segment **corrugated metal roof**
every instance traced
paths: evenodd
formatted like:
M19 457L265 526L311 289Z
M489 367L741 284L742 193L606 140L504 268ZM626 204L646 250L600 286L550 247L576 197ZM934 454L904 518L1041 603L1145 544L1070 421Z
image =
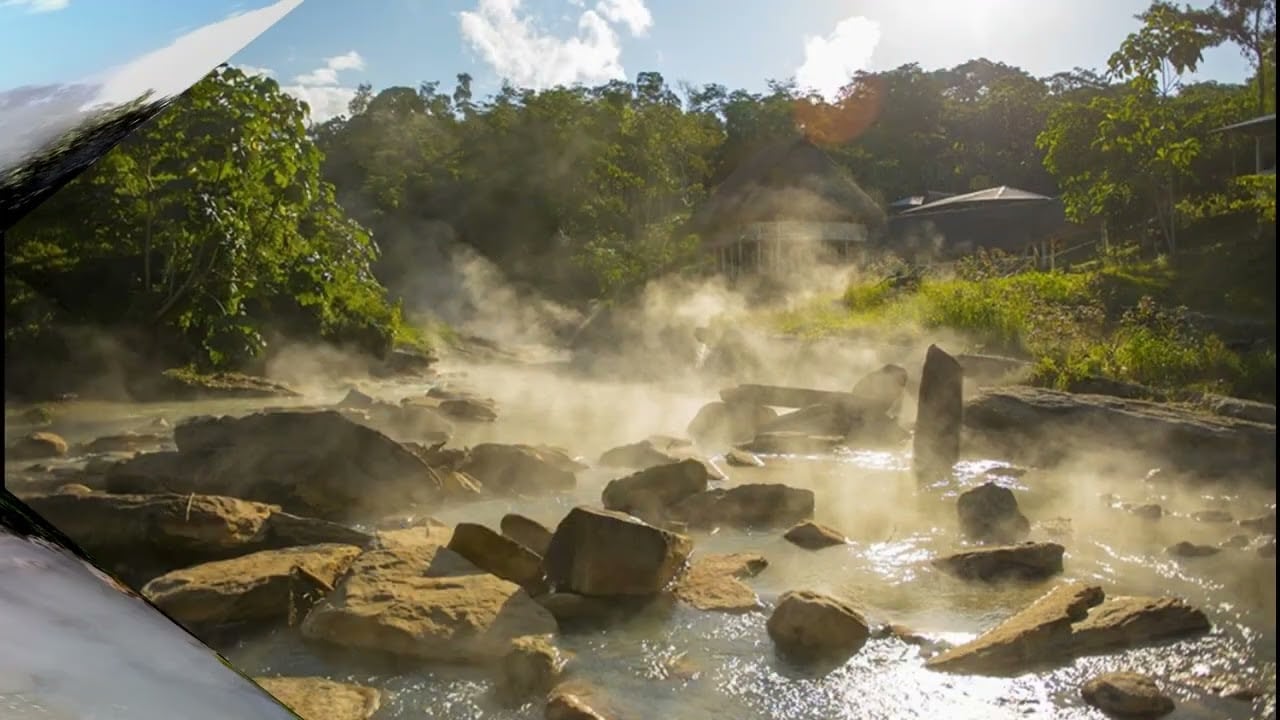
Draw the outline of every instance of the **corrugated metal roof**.
M902 214L923 214L935 210L948 209L970 204L1039 201L1051 201L1050 197L1006 186L999 186L939 200L904 211Z

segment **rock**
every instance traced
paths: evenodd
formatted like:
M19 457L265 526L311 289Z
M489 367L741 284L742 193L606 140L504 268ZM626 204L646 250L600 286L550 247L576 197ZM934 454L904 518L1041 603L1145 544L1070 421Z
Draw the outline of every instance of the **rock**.
M369 409L374 407L378 401L374 398L358 389L353 387L348 392L338 404L338 407L360 409Z
M765 462L752 453L743 450L733 449L726 453L725 458L726 463L732 466L739 467L765 467Z
M385 356L382 362L371 368L372 374L383 377L406 376L430 376L434 374L432 366L438 359L431 351L414 348L395 348Z
M197 418L180 424L174 431L178 452L141 455L114 468L107 482L112 491L131 491L159 485L174 491L211 492L277 504L291 512L333 519L348 519L382 515L408 506L439 501L450 491L417 455L382 433L348 419L334 410L263 412L244 417Z
M479 398L454 398L440 401L438 405L440 412L449 417L460 420L472 422L495 422L498 416L493 401Z
M690 437L706 445L719 445L746 442L754 438L761 426L777 417L777 413L768 407L748 402L727 403L723 402L712 402L700 409L688 426L686 431Z
M92 488L80 483L68 483L58 487L55 492L62 494L72 494L77 495L88 494L94 492Z
M37 460L65 456L69 449L67 442L61 436L48 432L33 432L11 443L5 450L6 461L14 461Z
M85 444L81 449L87 453L108 453L135 452L147 449L155 448L163 444L166 439L164 435L154 434L124 433L117 435L103 436Z
M922 656L931 657L952 647L949 643L943 640L931 638L908 627L894 624L883 627L874 637L894 637L906 644L918 647Z
M552 692L548 697L544 716L545 720L606 720L605 716L597 712L584 700L574 693L564 690L558 690Z
M300 397L299 393L284 385L263 378L232 372L201 374L182 369L169 369L157 376L135 380L128 387L129 394L137 401L148 402L190 401L204 399L261 398L289 398Z
M676 583L674 591L677 598L699 610L730 612L748 612L761 608L757 594L740 579L759 575L769 564L762 555L754 553L736 553L724 555L695 556L687 571Z
M523 445L508 445L493 443L485 443L473 447L460 469L480 482L487 492L498 494L538 494L548 492L572 490L576 485L576 474L564 465L562 459L547 450Z
M1070 653L1073 623L1085 619L1089 608L1102 602L1104 598L1101 588L1081 583L1067 583L1058 586L1019 612L973 640L939 654L926 661L926 667L940 671L967 674L1002 675L1026 673L1037 663L1059 660Z
M619 511L650 520L659 521L665 517L667 509L681 501L707 489L710 476L705 465L695 458L656 466L608 482L602 494L602 503L606 509Z
M29 507L65 533L99 563L132 582L142 582L172 570L261 551L325 543L366 546L372 539L367 535L336 524L285 514L276 506L219 496L166 494L136 495L93 492L30 495L23 498Z
M1163 515L1164 511L1161 505L1152 503L1136 505L1127 508L1130 513L1143 519L1154 520L1160 519Z
M1272 425L1276 425L1276 408L1274 404L1210 394L1206 394L1203 399L1204 406L1212 413L1216 415Z
M619 607L614 598L590 597L573 593L554 592L536 597L536 601L549 611L554 616L561 627L583 624L605 624L617 616L624 609Z
M1092 456L1099 444L1114 443L1114 438L1127 438L1126 449L1136 455L1157 458L1184 473L1206 477L1249 477L1269 480L1275 476L1276 461L1275 426L1207 414L1185 406L1103 396L1071 394L1041 388L1010 386L986 389L965 406L965 424L975 439L992 451L1009 458L1038 465L1052 464L1074 456Z
M840 405L827 403L808 406L783 414L759 427L758 433L797 433L805 435L837 437L844 438L851 432L857 420L857 416Z
M501 518L500 527L502 534L536 553L541 556L545 555L550 544L552 531L540 523L520 514L510 513Z
M906 369L896 365L888 364L866 375L855 384L851 393L857 399L857 403L866 413L893 417L897 416L908 379L908 373Z
M545 591L541 556L521 544L482 525L464 522L456 525L447 546L451 550L457 553L481 569L519 585L533 596Z
M1142 717L1151 718L1163 716L1173 711L1175 702L1162 692L1155 681L1144 675L1127 672L1114 672L1100 675L1089 680L1082 686L1081 693L1086 702L1108 714L1126 717Z
M861 613L849 603L833 597L812 591L790 591L782 595L766 624L767 632L782 655L802 661L844 659L858 652L870 636L870 627Z
M1055 543L1025 543L1018 545L985 548L958 553L934 560L932 565L963 579L986 581L1015 580L1041 580L1062 572L1065 547Z
M359 556L334 591L308 614L301 627L304 637L345 647L383 652L433 661L461 663L496 660L505 655L516 637L554 634L557 628L555 618L517 585L482 571L449 549L434 546L375 549Z
M959 458L960 438L964 409L963 396L963 370L957 361L935 345L929 345L922 371L913 443L913 469L918 479L925 482L933 482L948 475Z
M50 408L43 406L35 406L24 411L21 415L22 420L28 424L40 427L47 426L53 423L54 413Z
M1020 512L1015 495L1011 490L991 482L987 482L960 495L957 501L957 512L962 533L971 540L1004 544L1016 543L1026 538L1030 531L1030 521Z
M827 454L844 445L845 441L844 436L818 436L797 432L769 432L756 435L751 441L741 445L740 449L762 454Z
M1274 509L1265 514L1251 518L1239 521L1240 526L1257 532L1276 535L1276 512Z
M848 540L843 534L829 527L810 521L806 521L793 526L782 537L803 549L816 550L837 545L847 544Z
M331 590L337 578L361 552L360 548L348 545L318 545L278 550L270 550L173 571L149 581L142 589L142 594L171 617L189 628L199 628L241 622L289 622L306 611L321 596Z
M662 436L653 436L642 441L610 449L601 455L598 464L605 467L610 467L644 469L656 466L671 464L690 457L695 452L692 443L685 439Z
M428 518L405 527L381 529L376 532L376 546L384 549L438 547L447 546L454 532L453 528L435 519Z
M1199 522L1208 523L1230 523L1235 521L1230 512L1224 510L1214 509L1209 509L1192 513L1191 518Z
M1219 553L1221 549L1213 546L1196 544L1186 541L1182 541L1166 548L1167 554L1177 557L1186 558L1208 557Z
M812 490L796 488L781 484L756 483L739 485L724 489L711 489L690 496L670 508L670 517L695 528L707 528L723 525L744 529L768 529L792 525L811 518L815 508L815 498Z
M1028 377L1034 369L1034 364L1025 360L993 355L960 353L954 356L956 360L962 367L965 377L973 380L981 385L1000 383L1019 382Z
M544 568L549 581L556 590L588 595L651 595L665 589L683 568L692 548L692 543L687 537L656 528L638 519L622 513L579 506L572 509L556 528L544 560Z
M547 636L527 636L514 639L501 661L496 686L499 695L507 702L517 704L532 695L547 695L557 684L565 661Z
M1178 598L1167 597L1116 596L1090 609L1086 617L1073 625L1069 645L1075 654L1097 654L1130 647L1139 647L1152 642L1203 633L1211 630L1211 624L1203 612Z
M377 689L349 683L342 683L316 677L280 677L276 678L258 677L253 680L304 720L369 720L381 707L381 692Z
M1248 547L1251 539L1246 535L1235 535L1223 541L1218 545L1222 548L1227 549L1240 549Z
M1253 544L1257 555L1262 558L1274 559L1276 556L1276 536L1273 534L1261 538Z

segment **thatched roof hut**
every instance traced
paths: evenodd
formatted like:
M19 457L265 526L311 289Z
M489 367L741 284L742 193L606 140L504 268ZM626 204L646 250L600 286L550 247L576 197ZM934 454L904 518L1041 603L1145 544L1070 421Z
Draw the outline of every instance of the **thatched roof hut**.
M703 237L705 245L714 248L739 242L746 227L762 223L794 223L861 226L866 229L877 229L885 223L886 214L876 201L859 187L850 174L836 163L820 148L805 139L781 141L767 147L743 163L719 186L690 222L690 229Z

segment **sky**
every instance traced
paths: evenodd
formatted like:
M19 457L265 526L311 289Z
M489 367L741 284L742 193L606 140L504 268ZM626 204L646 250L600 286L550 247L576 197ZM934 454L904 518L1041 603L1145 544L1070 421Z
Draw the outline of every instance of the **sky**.
M505 79L519 86L539 87L580 82L591 84L657 70L671 82L720 83L735 89L764 90L767 80L795 77L801 85L830 95L856 70L881 70L916 61L926 68L949 67L976 57L1011 63L1041 76L1076 67L1100 68L1126 35L1139 26L1133 16L1147 5L1146 0L802 0L477 0L173 0L0 0L0 92L18 85L73 82L91 78L102 84L101 99L125 97L157 77L166 89L191 82L189 65L208 67L234 52L233 64L275 77L287 91L309 102L316 121L343 112L357 84L367 82L378 88L439 80L447 91L460 71L472 74L478 94L492 93ZM1246 62L1234 48L1222 47L1207 54L1198 78L1238 82L1250 73Z

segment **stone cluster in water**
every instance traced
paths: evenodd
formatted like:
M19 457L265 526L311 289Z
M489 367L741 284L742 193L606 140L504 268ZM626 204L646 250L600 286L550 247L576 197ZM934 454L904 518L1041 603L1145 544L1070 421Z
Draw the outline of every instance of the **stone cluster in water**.
M575 679L554 638L561 632L602 628L659 603L682 603L702 611L740 613L768 610L746 581L769 566L759 553L703 554L690 534L721 527L778 533L796 546L815 552L849 543L841 530L814 523L815 493L779 483L733 483L698 448L726 447L725 462L741 469L764 465L762 454L828 452L837 447L893 446L913 437L916 476L925 484L946 476L959 458L962 424L992 431L1044 432L1068 399L1021 387L987 394L974 403L977 424L965 420L960 362L931 346L922 373L914 434L902 429L897 418L909 374L889 365L842 393L758 385L737 386L700 410L689 425L690 439L657 436L604 452L595 465L620 470L604 488L599 506L575 506L552 529L518 513L505 516L497 527L402 517L405 510L492 497L528 496L572 490L588 465L559 447L493 443L450 448L454 422L493 422L498 412L492 400L443 388L393 405L354 390L336 407L263 411L244 417L195 417L174 427L172 447L93 464L55 491L23 492L23 500L172 617L201 636L227 626L292 627L314 643L436 662L483 664L493 667L495 692L509 705L544 697L546 718L599 718L611 715L607 696ZM888 635L922 647L928 668L941 672L1000 675L1211 629L1206 615L1176 598L1107 596L1100 586L1068 581L967 643L947 648L903 628L878 624L851 600L798 587L781 595L764 627L780 658L817 672L843 663L873 637ZM1012 491L994 480L963 492L956 503L957 527L970 547L931 562L940 571L976 582L1043 581L1064 572L1065 546L1051 542L1026 542L1032 527ZM382 702L378 690L320 678L262 678L259 682L306 718L369 718ZM1149 677L1119 675L1093 678L1082 689L1084 700L1103 709L1167 713L1173 705ZM1264 428L1198 419L1216 444L1203 452L1252 457L1268 442ZM131 452L168 442L162 427L100 439L86 447L93 452ZM40 459L68 454L64 440L40 431L9 447L10 458ZM1160 423L1160 413L1125 407L1108 416L1105 404L1081 399L1082 412L1116 426ZM1274 557L1275 510L1240 526L1265 534L1257 552ZM1182 557L1208 554L1192 546L1169 549Z

